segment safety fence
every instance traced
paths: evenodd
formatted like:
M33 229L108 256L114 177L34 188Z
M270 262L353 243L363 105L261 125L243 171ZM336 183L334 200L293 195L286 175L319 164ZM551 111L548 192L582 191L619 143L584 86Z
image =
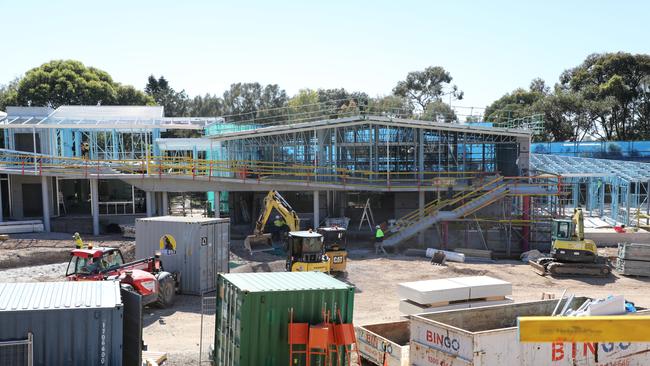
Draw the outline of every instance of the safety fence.
M0 341L0 365L7 366L33 366L33 336L31 332L27 334L27 339L6 341Z
M208 364L212 364L212 350L214 346L215 337L216 305L216 296L207 296L203 295L201 301L201 324L199 350L199 365Z
M0 169L7 173L26 175L78 176L99 178L113 176L133 176L165 178L186 178L208 180L217 179L230 179L245 183L260 183L264 182L283 183L328 184L340 186L351 186L361 188L446 188L454 186L472 186L476 181L480 181L495 173L474 171L381 171L359 170L315 165L305 165L249 160L213 160L163 156L132 160L90 160L79 158L59 157L0 149Z

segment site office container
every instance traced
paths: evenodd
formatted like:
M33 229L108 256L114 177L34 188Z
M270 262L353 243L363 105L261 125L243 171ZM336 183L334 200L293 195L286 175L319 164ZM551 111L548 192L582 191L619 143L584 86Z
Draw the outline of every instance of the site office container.
M277 272L275 273L248 273L219 275L218 280L214 361L216 365L232 366L237 365L273 366L289 364L288 326L290 319L290 310L293 309L293 321L297 323L308 323L315 325L323 322L323 311L328 310L335 315L339 308L344 323L352 322L353 312L354 288L323 273L315 272ZM310 365L320 366L315 357ZM305 365L297 363L293 366Z
M558 300L545 300L532 302L416 315L411 316L410 361L412 365L422 366L441 365L449 366L466 365L478 366L509 365L543 366L550 365L616 365L635 366L650 365L650 343L632 343L626 342L604 343L520 343L518 339L517 316L547 316L552 314ZM580 297L574 299L570 306L576 309L589 298ZM650 314L645 310L638 314Z
M373 364L381 366L409 366L409 351L410 325L408 320L401 321L375 324L355 327L356 336L360 354L363 359Z
M31 333L33 338L33 366L66 365L77 366L97 365L118 366L122 365L123 326L123 305L121 301L119 281L98 281L76 282L23 283L0 283L0 342L23 340ZM0 364L7 365L27 364L26 346L16 346L6 347L0 346Z
M170 272L180 272L180 281L181 293L197 295L216 290L216 278L219 273L228 272L230 233L230 221L226 218L210 218L163 216L161 217L144 218L136 220L136 258L140 259L153 256L156 252L160 252L164 270ZM166 236L167 240L162 238Z

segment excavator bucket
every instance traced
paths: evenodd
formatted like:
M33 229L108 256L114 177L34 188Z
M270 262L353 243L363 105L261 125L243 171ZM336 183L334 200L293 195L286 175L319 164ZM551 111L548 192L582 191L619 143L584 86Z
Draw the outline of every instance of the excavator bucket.
M252 254L256 252L270 251L274 249L272 243L271 234L254 234L246 237L244 241L244 247Z

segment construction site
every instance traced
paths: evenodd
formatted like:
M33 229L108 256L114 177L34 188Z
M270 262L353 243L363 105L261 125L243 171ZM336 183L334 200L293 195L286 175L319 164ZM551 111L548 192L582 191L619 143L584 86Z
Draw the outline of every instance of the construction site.
M260 113L208 118L168 118L162 107L106 106L8 107L1 120L0 179L1 216L0 285L0 365L203 365L342 365L355 364L398 365L648 365L649 340L622 335L586 337L580 332L556 336L568 327L610 331L623 320L640 318L650 300L647 284L650 273L650 163L586 157L531 143L543 131L539 115L502 121L452 124L413 118L397 109L380 109L360 100L348 103L312 105L302 111L279 108ZM599 314L614 322L609 328L588 321ZM548 322L527 322L530 316L547 316ZM189 131L197 137L176 137L178 131ZM52 343L54 331L64 336ZM556 333L554 340L538 334Z

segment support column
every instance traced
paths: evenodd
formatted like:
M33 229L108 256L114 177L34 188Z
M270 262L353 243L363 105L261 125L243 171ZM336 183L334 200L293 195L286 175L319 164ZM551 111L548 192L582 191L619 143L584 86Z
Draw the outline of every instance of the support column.
M420 219L424 218L425 198L425 192L423 191L419 191L418 193L419 209L419 213ZM425 231L427 230L423 230L419 232L418 241L419 246L424 246L425 242Z
M161 192L162 198L162 209L161 207L162 215L164 216L168 215L169 211L168 194L168 192L164 191L165 192Z
M522 201L522 218L524 221L529 221L531 217L530 213L531 213L531 196L523 196ZM525 222L522 231L522 251L526 251L530 250L530 244L529 246L530 238L530 222Z
M146 213L147 217L153 217L154 213L153 192L149 191L145 191L146 207Z
M314 216L313 221L313 225L312 225L314 230L317 230L320 222L320 214L319 195L319 191L314 191L313 195L313 212Z
M42 175L41 180L42 195L43 217L43 221L44 229L47 233L51 231L50 222L50 217L49 196L49 192L48 177Z
M91 198L92 217L93 225L93 235L99 235L99 213L98 190L98 178L90 178Z
M215 218L219 218L220 216L220 191L215 191L213 192L214 198L213 203L213 207Z

